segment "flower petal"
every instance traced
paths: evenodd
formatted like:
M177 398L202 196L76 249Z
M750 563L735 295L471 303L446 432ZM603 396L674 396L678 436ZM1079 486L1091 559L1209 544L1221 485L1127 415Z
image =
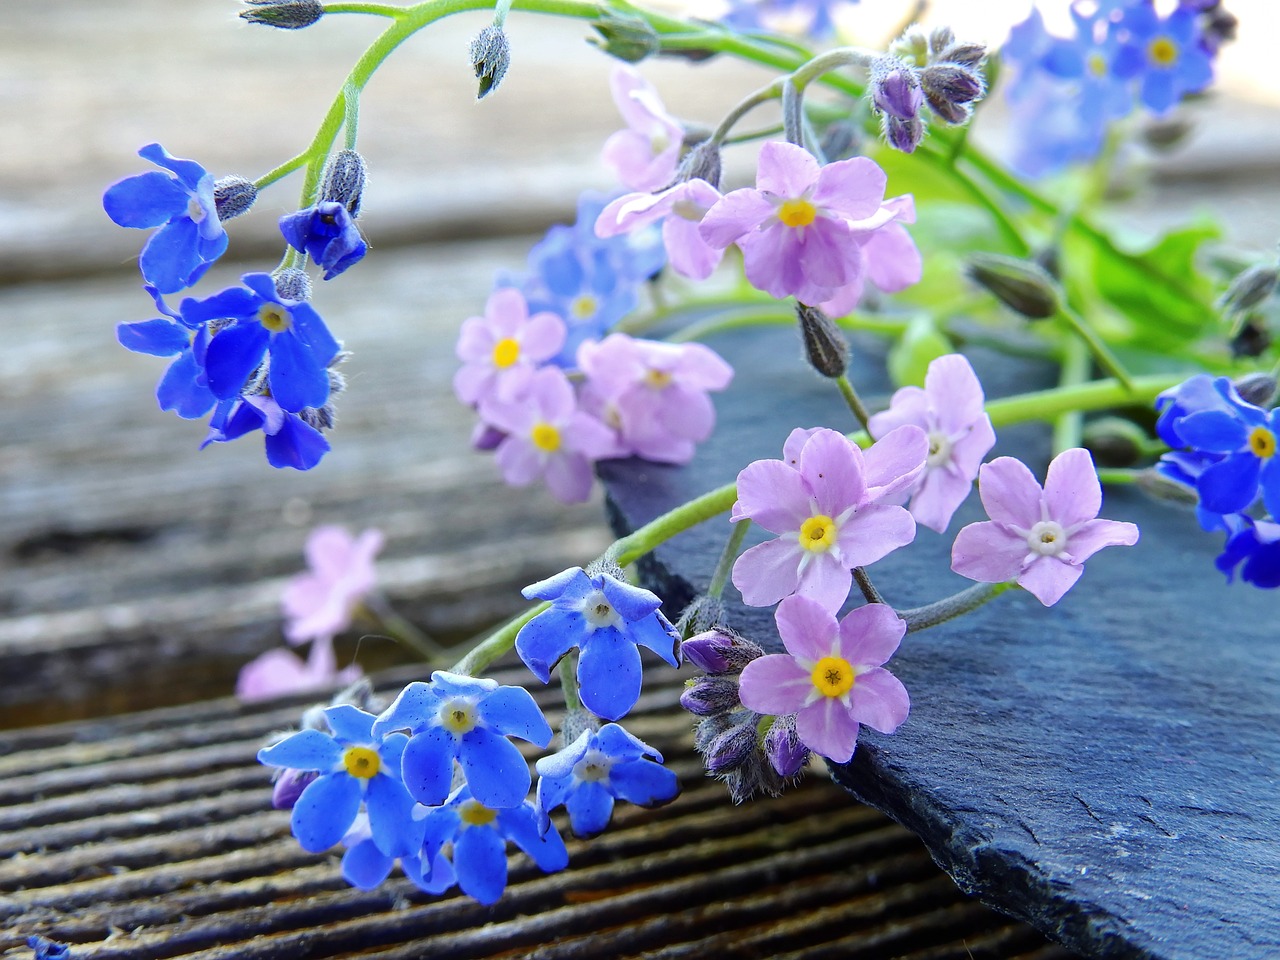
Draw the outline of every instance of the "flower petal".
M474 798L485 806L500 808L518 805L525 799L530 789L531 779L527 763L521 753L510 740L482 727L477 727L463 736L459 759L467 778L467 784Z
M901 682L884 668L876 668L858 675L850 694L850 713L857 721L883 733L891 734L906 720L910 707L909 695Z
M847 708L836 698L825 697L798 712L796 723L797 735L803 743L815 752L837 763L847 762L852 756L855 749L859 725L851 716Z
M356 818L361 802L361 787L357 780L343 772L321 776L306 787L295 803L291 817L293 834L305 851L316 853L326 850L340 842Z
M743 705L749 709L761 714L784 715L794 713L803 707L814 687L810 674L794 657L782 654L772 654L756 658L747 664L740 677L740 695Z

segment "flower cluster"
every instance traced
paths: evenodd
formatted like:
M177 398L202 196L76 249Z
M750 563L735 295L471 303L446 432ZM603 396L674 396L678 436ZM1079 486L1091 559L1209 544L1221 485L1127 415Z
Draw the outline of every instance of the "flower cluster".
M1173 450L1162 457L1157 469L1166 477L1197 492L1199 520L1204 530L1225 530L1228 539L1217 565L1230 578L1238 566L1244 580L1262 588L1280 586L1280 530L1275 519L1280 516L1280 460L1275 459L1280 438L1280 412L1246 401L1229 378L1199 375L1160 395L1157 401L1157 433Z
M1075 29L1071 36L1062 37L1049 33L1038 8L1014 28L1001 52L1002 60L1016 70L1016 77L1008 84L1009 100L1016 117L1010 128L1027 134L1018 140L1014 163L1031 177L1053 172L1073 162L1093 158L1101 149L1109 124L1126 116L1141 106L1157 117L1167 115L1185 96L1203 91L1213 79L1213 61L1222 43L1233 36L1235 21L1216 0L1180 0L1177 8L1162 16L1149 0L1120 0L1108 3L1089 3L1073 0L1071 11Z

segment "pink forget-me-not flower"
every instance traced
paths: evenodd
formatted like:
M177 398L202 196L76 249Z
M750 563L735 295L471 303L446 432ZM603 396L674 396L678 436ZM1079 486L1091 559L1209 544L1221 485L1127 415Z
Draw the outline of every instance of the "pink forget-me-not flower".
M496 290L487 299L484 315L467 318L461 328L455 354L465 365L454 374L454 392L463 403L476 405L491 394L509 399L526 381L529 374L540 365L548 362L560 352L566 337L566 325L560 317L546 310L530 315L524 295L519 289L507 287Z
M982 386L967 359L959 354L950 354L930 362L923 387L905 386L893 394L889 409L873 416L870 421L870 434L877 438L904 424L913 424L925 430L929 440L929 452L924 469L913 488L909 508L916 521L938 532L944 531L955 511L970 492L983 458L995 443L995 436L989 416L985 412Z
M777 627L787 653L762 656L746 664L739 681L742 705L758 713L782 716L796 714L796 734L809 749L836 762L846 763L854 753L860 723L884 733L892 733L908 717L910 698L900 681L881 666L896 652L907 625L887 604L872 603L854 610L838 623L833 613L807 597L795 596L782 600L776 611Z
M834 613L845 601L852 583L852 568L872 563L915 539L915 522L908 511L894 502L923 470L929 445L924 430L907 424L891 432L864 452L840 433L826 429L794 432L783 452L789 460L755 460L739 473L732 521L750 519L778 537L745 550L733 566L732 579L747 605L767 606L795 593L810 598Z
M1083 574L1083 562L1103 547L1135 544L1140 533L1134 523L1096 519L1101 506L1101 488L1090 454L1086 449L1073 448L1060 453L1050 464L1043 489L1023 462L1004 456L981 466L979 474L979 491L990 520L968 525L958 533L952 549L952 569L963 576L982 582L998 583L1013 580L1047 606L1055 605Z
M596 235L603 238L633 233L658 222L662 222L662 238L670 267L680 275L696 280L705 280L722 260L724 248L711 245L703 237L700 227L703 217L723 197L718 190L704 180L696 178L681 182L657 193L629 193L615 199L604 207L595 224Z
M867 281L883 293L896 293L919 282L923 271L923 261L918 248L903 224L916 222L914 200L910 194L886 200L872 217L849 224L857 241L857 264L852 281L836 291L832 297L819 306L830 317L844 316L856 308L862 298Z
M610 135L604 146L602 156L605 163L614 170L620 182L629 189L639 191L654 191L668 185L675 174L684 137L683 126L667 112L655 89L633 68L618 63L610 76L610 86L614 101L627 124L627 128Z
M377 582L373 559L383 546L384 538L380 530L370 529L355 537L339 526L319 526L312 531L306 542L305 554L310 571L290 579L282 596L282 607L286 618L285 635L290 642L296 644L319 638L331 638L348 628L356 609Z

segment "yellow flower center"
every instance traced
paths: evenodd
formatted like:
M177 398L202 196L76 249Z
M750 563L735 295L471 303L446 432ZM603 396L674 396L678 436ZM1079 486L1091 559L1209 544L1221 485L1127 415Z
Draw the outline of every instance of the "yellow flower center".
M278 303L265 303L259 307L257 316L260 323L272 333L280 333L291 328L291 316L288 310Z
M1169 37L1158 37L1149 44L1148 53L1152 62L1161 67L1170 67L1178 60L1178 47Z
M342 758L343 765L347 773L354 778L369 779L376 775L380 769L380 759L378 754L375 750L365 747L350 747L344 751Z
M649 369L645 375L643 381L646 386L656 391L664 389L672 383L674 377L670 373L654 369Z
M440 707L438 716L444 729L456 736L464 735L476 727L476 720L473 704L468 700L459 698L447 701Z
M806 200L788 200L781 204L778 211L778 217L783 224L791 228L798 228L807 226L813 223L817 213L816 207Z
M816 552L826 551L835 543L838 530L835 520L825 515L815 515L804 521L801 526L798 537L801 544L805 549Z
M599 306L597 298L589 294L582 294L573 299L570 306L570 312L573 318L580 320L587 320L595 315Z
M1260 426L1254 428L1248 439L1248 444L1254 455L1261 459L1268 459L1276 453L1277 447L1277 442L1275 434L1265 427Z
M469 826L484 826L493 822L498 812L474 800L466 800L459 807L459 815L462 822Z
M519 357L519 344L513 338L503 338L495 344L492 354L492 362L496 368L505 369L515 364Z
M1105 57L1099 52L1094 52L1087 57L1086 65L1089 73L1096 77L1100 78L1105 76L1107 72L1107 62Z
M851 664L841 657L830 656L823 658L816 663L811 674L811 680L817 690L825 697L836 698L844 696L855 684L855 671Z
M535 425L531 433L531 439L534 445L543 452L552 453L558 450L561 444L561 438L558 429L554 426L543 421Z

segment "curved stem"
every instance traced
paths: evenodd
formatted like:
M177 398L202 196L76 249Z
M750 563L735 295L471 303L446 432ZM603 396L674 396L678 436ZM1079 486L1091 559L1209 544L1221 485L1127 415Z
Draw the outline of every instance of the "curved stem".
M748 518L732 524L732 531L714 571L706 594L713 599L719 599L729 578L732 567L738 556L745 536L752 524Z
M932 627L974 610L1003 593L1017 586L1012 582L993 583L981 583L930 604L904 611L899 611L899 616L907 622L907 634Z
M392 19L398 19L404 16L407 8L385 4L352 0L352 2L334 2L322 4L325 14L366 14L386 17Z

